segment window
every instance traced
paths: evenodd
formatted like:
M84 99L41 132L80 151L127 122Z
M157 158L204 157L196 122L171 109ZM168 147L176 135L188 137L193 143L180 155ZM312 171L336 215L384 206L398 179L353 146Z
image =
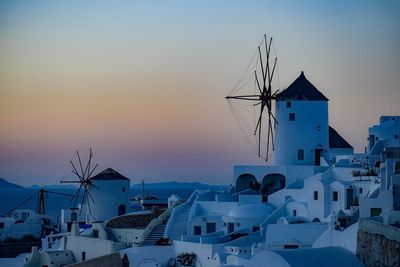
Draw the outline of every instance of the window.
M86 259L86 252L84 251L82 251L82 261L85 261Z
M230 233L234 231L234 223L232 222L228 222L227 232Z
M211 223L206 223L206 233L211 233L216 232L216 223L214 222L209 222Z
M293 213L293 217L296 217L297 213L297 210L293 210L292 215Z
M298 152L298 160L304 160L304 149L299 149Z
M359 193L362 194L363 192L363 190L360 186L359 191Z
M370 211L370 216L372 217L376 216L380 216L381 214L381 210L382 212L381 208L371 208Z
M194 226L193 229L193 235L201 235L201 226Z
M289 244L285 244L284 246L284 250L293 249L298 249L299 247L299 245L296 245L292 244L294 245Z
M338 201L338 192L337 191L333 191L332 197L333 201Z
M289 108L291 107L291 101L287 101L286 103L286 107Z
M396 133L394 136L394 139L398 139L398 135Z
M260 230L260 226L256 225L255 224L252 228L252 231L255 232L259 231Z
M119 205L118 210L118 216L123 215L126 213L126 206L124 204L120 204L122 205Z
M98 238L99 236L99 230L97 229L93 229L92 231L94 238Z
M370 149L374 146L375 142L375 136L374 135L370 135L368 139L369 141L369 145Z
M289 113L289 121L295 121L295 113Z
M125 192L125 187L122 187L122 192Z
M314 191L314 200L318 200L318 191Z

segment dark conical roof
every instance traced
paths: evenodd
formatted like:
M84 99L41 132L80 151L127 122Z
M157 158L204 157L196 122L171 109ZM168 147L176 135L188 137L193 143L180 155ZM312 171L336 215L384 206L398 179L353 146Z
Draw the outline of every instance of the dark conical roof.
M299 77L286 89L277 95L276 98L277 101L295 100L322 101L328 101L328 99L310 82L306 79L303 71L302 71Z
M122 175L114 170L110 168L107 169L89 179L92 180L129 180L128 178Z
M329 127L329 148L353 148L337 131L330 126Z

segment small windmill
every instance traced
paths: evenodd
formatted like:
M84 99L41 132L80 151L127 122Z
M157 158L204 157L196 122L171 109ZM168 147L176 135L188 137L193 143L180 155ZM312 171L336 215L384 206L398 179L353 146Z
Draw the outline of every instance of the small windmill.
M259 157L262 157L261 152L263 129L262 131L263 121L267 118L263 115L267 115L268 119L266 149L266 155L265 160L268 161L270 143L272 144L272 148L274 151L274 133L272 124L273 122L278 123L272 111L272 100L276 99L276 96L279 90L273 92L272 87L274 75L276 71L277 61L277 57L271 60L272 37L268 39L266 35L264 35L263 42L258 46L258 50L253 57L252 61L243 75L241 80L249 82L251 73L248 71L250 67L254 66L254 79L257 90L255 89L253 93L240 94L236 95L239 90L245 85L240 82L237 85L226 98L229 102L237 100L249 102L252 106L257 114L257 119L254 127L247 127L252 129L252 133L256 138L257 145L256 149ZM261 73L257 71L258 63L261 68ZM260 46L264 43L265 45L265 52ZM249 124L245 122L245 126L249 126ZM258 60L257 59L256 54L258 54ZM244 77L247 75L249 76L248 78ZM255 64L251 65L253 61Z
M76 153L78 160L80 173L75 165L71 159L70 163L72 167L72 172L76 175L79 180L63 180L59 183L78 183L80 184L78 189L72 197L71 201L75 200L74 204L74 208L75 208L79 198L81 189L85 190L84 191L82 199L82 204L86 204L88 208L89 214L91 214L90 201L95 202L93 198L88 189L91 187L98 189L95 185L93 185L90 179L98 164L95 165L94 168L91 168L91 162L93 157L93 153L90 147L89 158L84 169L83 167L80 155L77 149ZM80 215L82 211L81 208Z

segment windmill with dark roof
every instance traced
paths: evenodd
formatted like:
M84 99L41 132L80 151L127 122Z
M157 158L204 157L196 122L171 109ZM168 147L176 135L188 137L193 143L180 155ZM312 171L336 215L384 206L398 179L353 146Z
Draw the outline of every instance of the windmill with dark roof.
M328 100L305 76L303 71L298 78L288 87L276 96L276 107L275 111L276 117L279 122L275 127L276 139L276 150L274 154L274 164L281 165L327 165L328 158L329 144L328 109Z
M333 128L329 129L328 118L328 99L306 78L303 71L293 83L284 90L279 93L279 82L274 79L277 69L277 57L271 57L274 51L272 38L267 39L266 34L246 70L240 80L226 98L229 104L233 114L249 143L256 151L258 156L268 161L272 153L274 165L329 165L332 161L329 156L330 151L334 153L339 148L341 154L345 148L349 154L353 149ZM254 81L254 89L250 89L252 81ZM271 146L273 153L269 152ZM248 138L252 135L256 138Z
M70 163L72 167L72 173L76 175L79 180L62 180L61 183L79 183L79 187L71 200L74 201L74 209L76 207L83 190L80 213L84 210L86 214L85 222L103 221L119 215L122 215L126 213L129 206L130 188L130 180L114 170L110 168L107 169L92 177L92 175L99 164L96 164L93 169L91 165L93 154L92 149L90 149L89 158L85 166L83 166L79 152L76 150L76 155L78 159L78 165L71 160Z

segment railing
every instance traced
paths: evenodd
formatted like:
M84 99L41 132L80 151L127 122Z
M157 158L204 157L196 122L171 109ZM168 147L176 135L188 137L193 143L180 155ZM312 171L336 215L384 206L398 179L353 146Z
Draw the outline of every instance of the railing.
M173 222L176 217L177 217L182 213L188 209L190 209L190 208L193 203L198 197L200 192L199 190L195 190L192 194L187 201L180 205L172 209L171 217L168 222L166 226L165 232L165 236L167 236L171 239L173 239L175 237L173 236L174 228Z
M275 224L278 219L286 214L286 205L291 202L294 201L290 198L289 198L280 206L265 220L261 223L260 228L262 229L262 233L264 236L266 232L266 228L268 224Z
M156 218L151 221L144 230L142 234L139 242L143 242L151 232L154 228L163 223L164 220L170 216L173 209L173 207L171 207L167 209L161 214Z

